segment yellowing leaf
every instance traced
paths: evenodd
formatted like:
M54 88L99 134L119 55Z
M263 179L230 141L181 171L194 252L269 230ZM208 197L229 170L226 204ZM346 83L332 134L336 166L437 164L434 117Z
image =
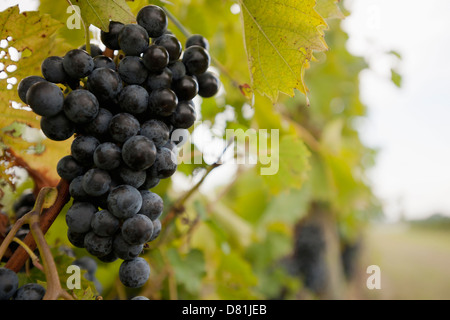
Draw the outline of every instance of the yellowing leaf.
M304 72L312 58L314 51L325 51L327 47L324 40L323 30L327 25L323 18L314 10L315 0L289 0L277 2L265 0L240 0L241 9L245 33L245 40L253 88L261 93L268 96L272 101L276 101L280 91L293 97L295 88L306 94L307 89L303 79Z
M0 128L9 128L13 125L17 130L17 123L26 124L30 128L40 129L40 118L27 107L22 105L17 93L17 84L24 78L31 75L41 75L41 63L47 57L53 55L64 55L69 48L66 44L55 37L57 30L65 25L61 22L53 19L48 15L42 15L38 12L27 12L19 13L19 9L17 5L0 13L0 39L8 39L8 48L4 50L8 52L0 61L4 64L7 75L7 79L0 79ZM1 131L0 141L3 145L2 148L10 148L14 150L16 155L21 157L31 168L39 171L46 180L54 182L59 179L55 169L57 161L70 151L70 142L57 142L46 139L42 141L30 142L23 139L22 132L14 132L6 129ZM17 60L9 53L10 48L15 48L22 57ZM8 79L16 78L16 85L8 84ZM7 66L15 66L16 70L8 72ZM30 153L31 148L35 151Z
M109 21L111 20L121 22L126 24L135 22L135 18L125 0L71 0L72 5L76 5L79 6L82 18L88 27L91 24L99 28L104 31L109 31Z
M328 19L343 19L345 16L337 5L338 0L317 0L317 3L315 8L316 10L323 18Z

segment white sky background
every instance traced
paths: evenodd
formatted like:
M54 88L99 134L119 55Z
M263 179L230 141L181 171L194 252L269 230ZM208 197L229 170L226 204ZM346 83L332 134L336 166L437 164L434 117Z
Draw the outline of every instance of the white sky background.
M422 218L437 212L450 215L450 35L450 1L444 0L420 1L416 0L346 0L344 3L351 13L344 23L344 29L350 34L348 49L354 54L366 57L372 69L361 74L361 97L369 110L369 117L361 126L362 138L368 145L381 148L376 166L371 174L376 193L384 201L386 213L391 220L397 219L402 211L406 218ZM382 53L391 50L396 50L403 56L398 68L403 77L403 86L399 89L389 82L390 68L397 61Z
M423 218L437 212L450 215L450 30L450 0L421 1L417 0L345 0L344 4L351 11L351 15L344 20L343 26L350 36L348 48L353 54L365 57L371 66L361 74L361 98L368 107L370 116L360 126L363 141L370 146L381 149L376 166L370 173L376 193L383 201L388 218L393 221L399 218L401 213L408 218ZM231 177L233 169L225 166L207 178L202 190L207 191L220 180ZM36 10L39 0L0 0L0 11L19 2L21 10ZM389 80L391 67L396 67L403 77L402 88L395 87ZM391 55L384 54L393 49L402 55L402 60L398 61Z

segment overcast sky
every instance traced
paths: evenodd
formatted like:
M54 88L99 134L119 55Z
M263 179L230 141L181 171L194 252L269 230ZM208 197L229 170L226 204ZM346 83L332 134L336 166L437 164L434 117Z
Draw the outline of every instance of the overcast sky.
M345 0L345 4L351 10L351 14L344 22L344 28L350 35L348 47L352 53L366 57L372 69L361 74L361 98L369 109L369 117L361 127L362 136L369 145L381 148L377 164L371 174L376 192L385 203L386 212L391 219L397 219L401 213L410 218L426 217L437 211L450 216L450 62L449 58L450 46L450 1L444 0L419 1L415 0ZM390 68L396 65L403 77L403 84L400 89L389 83ZM391 56L382 53L391 50L397 50L403 57L399 63Z
M450 64L449 60L450 44L450 0L431 0L426 2L417 0L345 0L344 5L351 10L351 15L343 21L344 28L350 36L348 48L353 54L366 57L371 69L361 73L361 98L368 107L369 113L368 119L361 123L361 131L363 139L368 145L381 149L376 166L370 173L376 194L384 201L386 213L391 220L396 220L402 212L407 218L421 218L439 212L450 216ZM11 0L1 0L0 11L19 2L22 10L35 10L39 3L35 0L21 1ZM389 81L390 70L394 66L403 76L402 88L398 88ZM393 49L402 55L400 62L392 55L385 53Z

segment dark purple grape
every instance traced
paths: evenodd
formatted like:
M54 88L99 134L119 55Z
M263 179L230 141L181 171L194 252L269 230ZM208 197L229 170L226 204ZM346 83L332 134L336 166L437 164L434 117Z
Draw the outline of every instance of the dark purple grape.
M210 57L208 51L201 47L197 45L193 45L186 49L184 52L182 60L186 67L187 73L193 75L199 75L207 71L210 64Z
M63 59L63 65L64 69L68 75L72 78L78 79L83 78L91 74L94 68L94 64L93 59L85 50L78 49L74 49L67 52Z
M120 62L118 66L118 72L122 80L128 84L142 84L146 79L148 75L148 71L145 66L141 58L137 56L125 56Z
M148 32L149 37L154 38L158 37L164 34L167 29L168 24L168 20L166 15L163 9L158 6L154 5L149 5L140 9L136 17L137 23L144 28Z
M165 47L156 45L153 44L144 51L142 58L144 64L149 71L155 73L161 72L169 63L169 54Z
M114 21L110 21L109 26L108 32L106 32L102 30L101 33L101 40L104 45L108 48L114 50L120 50L120 47L118 41L118 36L120 32L124 26L122 23Z
M126 24L120 31L118 37L118 41L120 48L126 55L131 56L139 56L149 45L149 36L147 32L144 28L137 24Z
M182 46L180 42L174 35L168 34L163 34L163 35L155 39L154 38L153 44L156 45L161 46L165 48L169 54L169 61L172 62L177 60L180 58L182 51Z

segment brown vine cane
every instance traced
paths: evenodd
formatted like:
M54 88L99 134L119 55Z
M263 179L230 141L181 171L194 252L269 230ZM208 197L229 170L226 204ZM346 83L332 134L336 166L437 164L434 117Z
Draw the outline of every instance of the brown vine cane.
M70 199L69 192L69 185L68 181L61 179L56 187L58 194L57 198L54 204L49 208L44 210L40 218L40 227L43 233L45 234L53 223L60 212L65 205ZM12 270L16 273L20 271L28 259L29 257L28 253L20 246L14 252L6 264L5 267ZM31 250L35 250L37 246L35 241L30 231L23 241Z

